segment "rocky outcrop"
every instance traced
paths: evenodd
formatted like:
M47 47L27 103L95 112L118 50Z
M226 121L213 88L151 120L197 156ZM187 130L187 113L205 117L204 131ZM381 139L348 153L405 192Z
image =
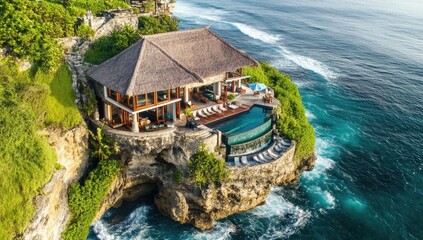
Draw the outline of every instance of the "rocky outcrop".
M198 228L204 230L212 228L214 221L228 216L237 213L249 210L264 203L270 191L272 186L285 184L293 181L298 178L300 172L297 172L297 167L293 158L295 150L295 144L281 158L269 163L251 166L235 167L227 167L230 172L230 179L218 186L212 186L202 189L196 189L187 181L181 184L177 184L172 181L166 181L166 185L160 188L155 200L155 204L162 213L169 216L176 221L183 223L188 223L192 224Z
M58 129L46 129L41 133L47 135L49 143L55 150L60 166L54 173L50 181L42 189L43 194L39 195L34 199L35 209L35 215L26 229L23 235L23 239L60 239L61 232L65 229L68 220L70 216L68 205L67 191L70 184L80 178L85 171L88 161L89 154L87 150L88 138L87 126L81 125L69 131Z
M219 185L213 185L200 189L194 187L187 177L187 163L190 157L196 150L200 142L205 142L209 150L214 151L218 143L218 135L208 129L197 132L184 132L176 129L154 133L140 133L120 132L109 128L108 133L119 142L122 149L122 162L125 166L123 171L113 185L108 197L103 203L97 217L98 218L108 209L113 206L120 206L122 200L136 199L136 197L155 192L155 203L161 213L179 222L192 224L198 228L204 230L212 228L215 221L233 214L249 210L264 203L270 191L272 186L286 184L295 180L314 163L314 159L303 161L299 165L294 161L295 141L283 156L272 162L252 166L234 167L226 166L231 175L229 180ZM173 174L177 169L185 173L183 183L177 183L173 178Z

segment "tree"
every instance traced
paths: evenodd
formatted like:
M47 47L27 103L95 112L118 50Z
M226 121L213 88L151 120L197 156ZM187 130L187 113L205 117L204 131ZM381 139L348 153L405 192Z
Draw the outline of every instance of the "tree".
M97 128L96 134L90 131L89 132L91 136L90 142L92 146L91 152L91 156L101 161L104 160L109 159L111 155L116 154L120 151L119 150L118 146L114 140L106 135L104 130L105 126L104 123L101 128Z

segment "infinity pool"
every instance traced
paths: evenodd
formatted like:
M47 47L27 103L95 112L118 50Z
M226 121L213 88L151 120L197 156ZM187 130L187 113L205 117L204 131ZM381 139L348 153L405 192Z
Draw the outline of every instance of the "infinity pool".
M227 136L231 136L239 134L248 131L257 127L265 123L269 118L265 115L272 110L270 110L262 107L254 106L249 111L242 113L229 118L224 119L207 125L209 128L213 128L218 130L222 132Z

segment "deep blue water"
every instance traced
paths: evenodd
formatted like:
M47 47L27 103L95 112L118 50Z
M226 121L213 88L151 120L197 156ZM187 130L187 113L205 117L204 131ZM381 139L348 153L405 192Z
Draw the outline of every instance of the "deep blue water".
M245 51L260 61L268 61L283 71L289 73L299 88L310 120L316 129L317 137L316 149L318 157L314 171L303 174L299 182L286 187L275 187L266 204L248 212L232 216L217 223L214 231L200 232L189 226L182 226L158 214L151 202L108 212L103 219L94 224L89 239L285 239L423 239L423 2L419 0L396 1L392 0L324 0L320 1L304 0L295 1L277 0L260 1L256 0L231 1L179 0L174 14L181 19L182 29L211 25L211 29L235 46ZM124 219L112 224L109 219Z
M268 111L261 107L253 106L249 111L242 113L230 118L224 120L209 124L208 127L217 129L229 136L235 135L255 128L266 122L268 119L266 115Z

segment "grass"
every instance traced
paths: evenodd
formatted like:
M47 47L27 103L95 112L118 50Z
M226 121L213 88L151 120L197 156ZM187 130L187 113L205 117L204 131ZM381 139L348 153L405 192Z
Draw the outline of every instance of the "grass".
M62 65L58 70L51 73L45 73L39 72L35 69L25 72L19 72L12 62L1 61L0 67L0 118L0 239L15 239L24 231L34 214L33 198L39 194L42 194L41 189L50 179L53 172L57 165L57 158L54 151L49 145L46 138L38 134L38 130L49 124L55 123L70 128L81 122L81 117L74 102L75 97L71 87L71 77L66 65Z
M45 73L39 70L35 75L33 80L37 83L48 85L48 93L43 104L46 109L46 113L44 121L46 125L58 124L67 129L71 129L82 122L82 118L75 104L75 93L72 88L72 75L66 64L62 64L58 69L58 70L52 73Z

